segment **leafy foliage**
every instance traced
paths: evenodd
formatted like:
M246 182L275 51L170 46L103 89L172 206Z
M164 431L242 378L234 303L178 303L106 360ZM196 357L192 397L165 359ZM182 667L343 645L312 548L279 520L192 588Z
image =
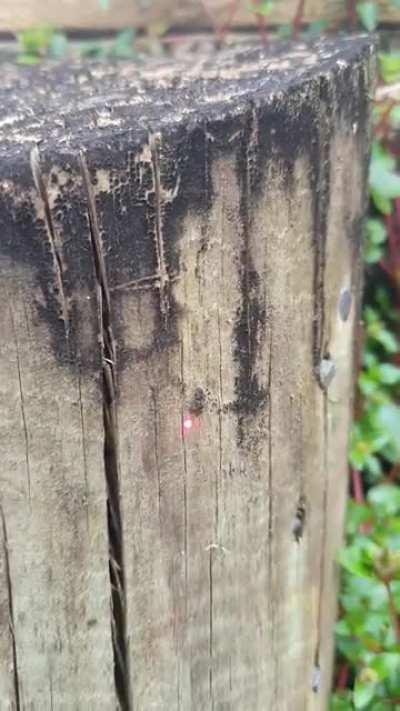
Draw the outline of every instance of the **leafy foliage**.
M394 133L400 128L400 104L391 98L389 91L375 106L375 138L372 152L369 177L371 206L364 237L364 257L367 269L367 296L364 308L364 343L362 369L358 381L359 397L358 416L352 430L350 452L353 496L348 503L346 547L340 552L339 561L342 568L342 586L340 598L340 618L336 626L337 652L338 657L336 687L331 699L330 711L349 711L353 709L376 711L400 707L400 342L400 205L399 136ZM380 75L386 85L400 80L400 54L381 53L379 57ZM378 20L369 3L359 3L356 9L366 29L372 30Z

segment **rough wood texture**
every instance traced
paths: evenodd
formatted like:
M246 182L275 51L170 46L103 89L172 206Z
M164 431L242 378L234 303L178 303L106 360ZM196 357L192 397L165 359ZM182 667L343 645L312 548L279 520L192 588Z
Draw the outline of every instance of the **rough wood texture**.
M56 27L75 29L115 29L129 27L145 28L151 26L181 27L202 28L210 25L210 19L217 24L225 24L231 16L232 0L206 0L202 3L198 0L109 0L108 7L102 9L98 0L53 0L7 0L0 5L0 31L14 31L44 23L48 23ZM334 22L340 22L346 17L345 0L306 0L303 18L305 22L312 22L324 18ZM295 16L299 0L278 0L267 19L271 25L291 22ZM255 24L258 20L251 11L251 3L240 0L232 20L233 27L241 27ZM400 24L400 10L387 0L380 0L380 16L382 22Z
M352 384L352 345L359 284L360 221L363 209L368 128L371 49L364 39L275 46L270 54L246 47L190 63L4 67L0 95L0 442L3 465L0 472L0 709L31 709L155 711L267 711L324 709L330 680L335 590L334 554L340 540L346 483L346 454Z

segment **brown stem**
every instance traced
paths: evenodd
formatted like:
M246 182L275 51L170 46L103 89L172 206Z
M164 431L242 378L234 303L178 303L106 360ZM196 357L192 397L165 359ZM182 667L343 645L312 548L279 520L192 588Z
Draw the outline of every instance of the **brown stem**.
M265 15L261 13L255 12L256 17L261 40L264 45L267 45L268 41L267 36L267 23Z
M347 17L349 29L352 31L354 31L356 27L357 23L357 13L356 9L357 5L357 0L347 0Z
M390 482L396 482L396 480L399 476L400 472L400 469L399 464L397 464L393 466L388 475L388 478Z
M216 23L214 16L208 7L207 3L203 0L200 0L200 3L203 10L210 23L211 28L218 36L219 29Z
M339 668L337 675L336 684L336 690L342 690L346 688L348 683L349 671L349 665L345 663L342 663Z
M303 20L305 10L306 0L299 0L297 7L296 13L293 20L292 38L295 39L297 38L300 32Z
M360 470L352 469L351 473L353 490L353 494L355 501L359 503L363 503L365 499L364 495L363 488L362 480Z
M217 26L216 27L214 19L213 21L213 25L215 28L217 39L219 42L223 42L227 33L231 27L234 17L238 9L240 4L240 0L231 0L228 10L228 14L226 18L221 25ZM203 8L204 8L209 18L211 14L206 5L204 1L205 0L201 0Z

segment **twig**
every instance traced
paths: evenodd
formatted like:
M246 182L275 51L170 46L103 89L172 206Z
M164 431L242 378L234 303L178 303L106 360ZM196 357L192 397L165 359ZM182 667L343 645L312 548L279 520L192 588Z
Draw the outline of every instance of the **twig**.
M264 45L267 45L268 41L267 32L267 23L265 15L264 15L260 13L256 13L255 12L258 25L258 27L260 34L260 38Z
M347 16L349 29L353 32L356 27L357 23L357 13L356 8L357 4L357 0L347 0Z
M293 27L292 32L292 38L295 39L297 38L300 32L304 15L305 10L306 0L299 0L297 7L296 13L294 17L292 27Z
M336 690L342 690L346 688L348 683L349 671L349 665L345 663L342 663L339 668L337 675L336 684Z
M353 494L354 498L357 503L363 503L365 500L361 475L360 470L352 469L351 473L353 490Z

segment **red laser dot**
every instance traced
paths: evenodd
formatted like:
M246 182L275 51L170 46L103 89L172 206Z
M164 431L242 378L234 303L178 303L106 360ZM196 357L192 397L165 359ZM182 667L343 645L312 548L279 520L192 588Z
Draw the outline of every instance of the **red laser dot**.
M192 418L188 417L185 417L183 421L183 428L188 431L189 429L190 431L193 427L193 422Z

